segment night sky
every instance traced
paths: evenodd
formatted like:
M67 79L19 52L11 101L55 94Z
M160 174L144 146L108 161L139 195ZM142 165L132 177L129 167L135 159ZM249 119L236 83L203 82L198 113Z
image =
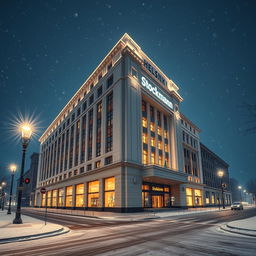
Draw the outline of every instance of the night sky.
M13 139L14 134L10 129L13 118L19 114L37 116L40 121L38 134L29 145L28 155L39 150L38 138L80 86L118 40L126 32L141 46L143 51L180 87L180 93L184 100L181 106L181 111L202 130L201 141L227 162L230 166L230 176L238 179L242 185L249 179L256 177L255 163L256 155L255 145L256 134L245 131L253 125L253 118L243 105L248 104L256 104L256 89L255 78L256 56L255 50L256 42L256 1L180 1L89 1L28 1L0 0L0 37L1 41L0 60L0 166L2 173L11 162L20 163L21 153L21 146L18 140Z

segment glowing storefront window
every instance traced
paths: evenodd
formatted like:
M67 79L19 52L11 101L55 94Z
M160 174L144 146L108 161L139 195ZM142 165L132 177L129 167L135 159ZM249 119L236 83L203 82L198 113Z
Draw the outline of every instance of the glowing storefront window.
M198 189L196 189L194 190L195 198L195 205L197 206L201 206L202 204L202 191Z
M193 193L192 188L186 188L186 198L187 206L193 206Z
M147 150L143 150L143 164L148 164L148 159L147 161L148 157L148 153Z
M104 200L105 207L115 207L115 177L113 177L105 179L105 188L104 186L105 202Z
M76 186L76 190L75 205L77 207L84 207L84 184L79 184L77 185Z
M52 191L47 191L47 207L51 207Z
M213 192L211 198L211 203L214 204L215 204L215 196Z
M88 207L99 207L99 181L97 180L98 181L93 181L88 183Z
M57 207L57 190L53 190L52 193L52 207Z
M45 207L46 203L46 194L42 194L41 206L44 207Z
M66 207L70 207L74 206L72 204L72 200L73 188L72 186L68 186L67 188L66 186L66 200L65 205Z
M147 120L144 116L142 119L142 126L146 128L147 128Z
M64 189L62 188L58 190L58 207L63 207L64 205Z

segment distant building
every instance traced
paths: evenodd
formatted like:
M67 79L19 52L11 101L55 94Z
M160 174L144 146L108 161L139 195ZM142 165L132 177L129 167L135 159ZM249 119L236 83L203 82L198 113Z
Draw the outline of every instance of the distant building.
M38 167L39 155L38 153L33 153L30 157L30 168L24 174L24 180L27 178L31 179L30 180L29 184L23 184L22 201L22 206L34 206L35 190L36 190L37 176ZM17 187L19 184L19 178L17 181Z
M231 203L230 181L229 180L229 165L223 160L208 148L200 142L202 162L203 179L205 186L204 190L205 196L204 195L205 201L205 206L212 206L222 204L222 200L221 183L225 185L224 186L224 195L225 205L230 205ZM224 171L224 175L221 182L221 178L217 174L219 170Z

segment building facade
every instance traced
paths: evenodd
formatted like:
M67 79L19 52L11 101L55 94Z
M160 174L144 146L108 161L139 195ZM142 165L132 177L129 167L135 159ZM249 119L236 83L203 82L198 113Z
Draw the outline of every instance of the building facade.
M223 205L222 196L222 185L223 187L223 196L225 205L230 205L232 201L229 176L229 165L223 160L208 148L200 142L202 162L203 178L205 186L204 190L205 192L205 205L208 206ZM218 175L218 171L223 171L224 175L222 179Z
M180 112L179 108L183 98L178 94L179 87L162 72L132 39L129 35L125 34L117 43L88 78L43 134L40 139L40 158L35 205L39 207L52 207L120 211L138 211L144 208L181 207L195 207L204 205L203 181L199 137L200 130ZM40 187L46 187L47 194L40 194Z

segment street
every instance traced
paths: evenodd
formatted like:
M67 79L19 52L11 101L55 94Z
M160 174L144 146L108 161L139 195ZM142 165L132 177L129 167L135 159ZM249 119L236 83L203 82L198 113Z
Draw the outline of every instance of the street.
M256 208L251 208L243 211L233 211L229 210L197 214L156 219L144 221L135 221L131 222L125 221L100 220L100 219L69 216L53 214L48 214L48 220L57 224L61 224L70 228L71 232L63 235L36 240L6 244L0 245L1 255L100 255L188 255L255 255L256 247L256 238L237 235L229 233L219 230L220 224L235 220L251 217L256 215ZM39 218L43 218L43 213L39 213L27 212L28 215Z

